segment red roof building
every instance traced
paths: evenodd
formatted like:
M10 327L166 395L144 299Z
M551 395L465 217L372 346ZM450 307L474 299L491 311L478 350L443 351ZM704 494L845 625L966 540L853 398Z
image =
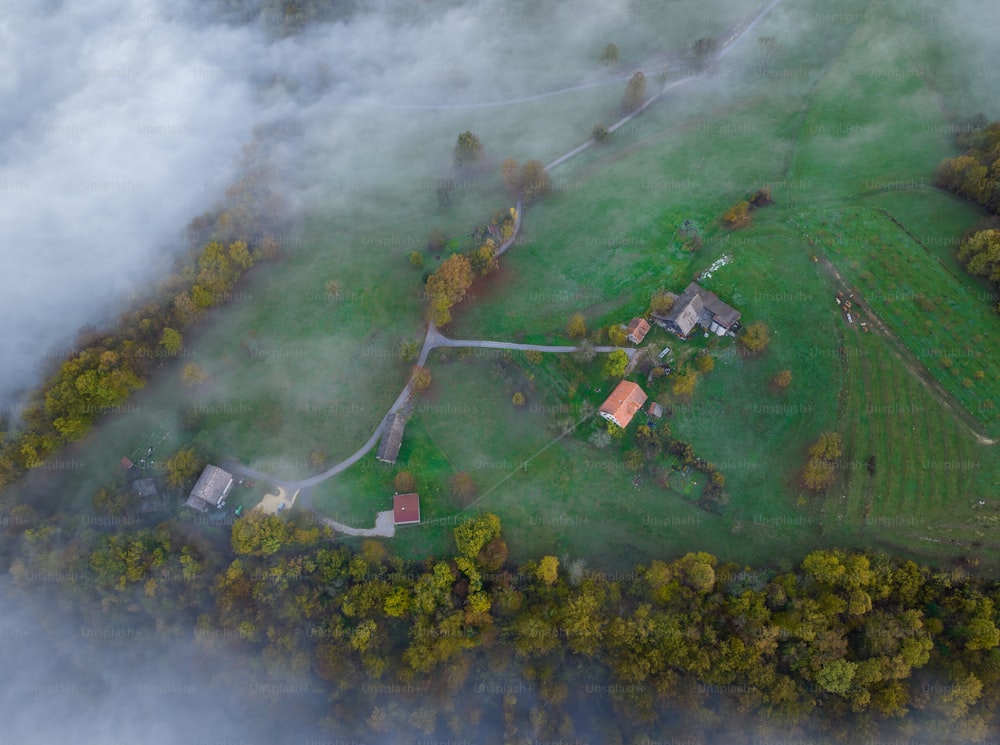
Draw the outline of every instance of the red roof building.
M408 493L406 494L395 494L393 500L394 524L398 525L420 523L420 515L419 496L415 493Z
M631 342L637 344L641 343L646 335L650 330L650 324L643 318L637 317L632 319L626 328L627 334L627 339Z
M605 419L613 422L623 429L627 427L633 417L645 403L648 397L638 384L623 380L616 387L608 398L602 405L597 413Z

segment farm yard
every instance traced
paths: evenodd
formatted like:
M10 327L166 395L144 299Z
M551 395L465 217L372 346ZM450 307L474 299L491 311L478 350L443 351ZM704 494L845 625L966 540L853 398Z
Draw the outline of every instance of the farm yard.
M983 216L969 205L925 187L938 160L956 153L931 69L908 75L872 74L871 70L916 69L872 43L891 23L909 23L919 39L921 19L900 19L881 6L848 22L829 24L807 44L788 44L764 65L757 42L735 47L716 73L678 88L614 134L554 171L552 194L524 210L522 233L496 273L478 281L445 333L454 338L567 344L566 321L579 311L591 333L645 314L655 292L681 292L696 275L715 266L702 285L741 312L744 324L763 321L772 335L766 351L750 356L737 340L699 334L682 341L655 326L641 347L671 347L671 374L648 386L645 374L628 376L669 407L670 432L725 475L725 504L699 507L704 475L683 473L670 455L628 467L623 456L635 447L635 422L620 441L596 445L603 422L592 415L615 383L602 373L603 355L588 363L563 356L437 349L428 362L434 380L407 425L396 466L379 463L372 453L310 493L317 511L344 524L367 528L391 502L396 474L410 471L421 497L421 524L398 531L393 547L412 558L445 552L455 523L483 509L501 515L515 560L552 552L586 559L594 567L624 571L643 559L698 549L747 564L794 560L816 546L880 546L942 562L970 556L994 564L1000 543L1000 458L972 432L999 435L1000 338L984 285L968 276L954 258L954 242ZM107 417L91 435L66 450L81 466L75 474L81 511L121 457L162 429L161 454L191 444L214 461L236 460L282 479L300 479L346 457L371 435L410 373L401 346L422 339L425 302L420 281L453 252L472 248L472 230L512 204L498 171L503 157L553 159L588 138L593 124L617 117L623 85L615 84L486 109L408 111L409 136L395 151L372 156L402 162L398 179L363 186L356 196L330 183L272 264L250 270L236 299L185 339L184 359L167 362L156 380L134 397L135 411ZM825 430L841 433L845 451L834 483L823 495L806 492L799 478L808 446ZM478 131L487 145L489 169L458 178L449 204L438 199L456 132ZM762 186L770 186L774 204L752 211L749 225L734 231L722 226L721 215ZM786 20L819 25L819 1L781 7L753 32L765 37ZM671 393L672 376L694 367L701 352L715 360L688 397ZM830 266L876 315L847 319L834 299L840 287ZM181 368L190 361L204 369L208 381L197 387L181 383ZM459 472L471 475L476 494L455 495L451 482ZM57 479L50 472L34 477L39 491ZM779 391L772 381L787 369L792 383ZM444 246L427 247L434 229L444 231ZM844 92L861 84L866 101Z

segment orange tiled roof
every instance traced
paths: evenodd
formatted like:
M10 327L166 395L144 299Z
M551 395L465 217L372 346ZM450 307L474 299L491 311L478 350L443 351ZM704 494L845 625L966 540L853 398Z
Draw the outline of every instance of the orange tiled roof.
M623 428L627 427L633 417L645 403L648 397L638 384L628 381L621 381L600 408L599 412L608 416L617 424Z

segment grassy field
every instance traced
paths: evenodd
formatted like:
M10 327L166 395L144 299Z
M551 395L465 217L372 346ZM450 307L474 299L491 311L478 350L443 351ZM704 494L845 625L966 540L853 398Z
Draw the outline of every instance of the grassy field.
M410 469L417 479L425 524L400 530L393 547L412 558L447 552L454 523L487 508L501 515L514 559L548 553L586 558L593 567L620 572L648 558L704 549L747 564L797 558L817 545L879 546L940 561L992 552L1000 545L998 462L881 336L847 324L833 300L838 285L811 254L826 256L947 392L996 434L998 422L983 401L1000 399L996 324L983 285L967 276L954 259L955 240L980 219L976 209L923 187L940 158L954 154L940 97L928 83L941 59L930 55L919 72L897 45L875 43L898 21L860 1L838 7L838 20L824 19L822 2L782 5L753 32L756 37L802 29L765 68L753 38L733 51L716 75L678 88L624 129L554 172L554 193L526 211L522 237L497 274L478 284L447 333L453 337L535 341L563 340L568 316L583 311L592 329L640 315L659 288L677 291L722 255L732 260L702 283L743 312L744 323L763 320L773 332L769 348L759 357L746 357L732 339L679 340L655 328L647 343L674 347L675 363L705 348L717 359L690 401L675 401L671 430L724 472L729 502L717 515L696 506L700 485L673 478L669 489L656 485L649 463L637 488L621 457L632 441L597 447L588 440L599 424L585 413L602 402L612 383L601 376L599 359L586 366L552 355L535 364L518 355L435 353L430 361L435 383L409 420L397 467L386 467L370 454L352 469L315 488L318 510L352 526L371 527L376 512L390 507L395 473ZM421 274L440 260L427 252L423 271L406 260L438 226L463 250L473 227L508 205L496 168L503 157L552 159L588 137L592 123L610 123L622 90L608 86L506 107L407 113L410 138L373 156L375 164L399 163L398 179L363 184L363 199L332 182L320 187L324 204L306 217L276 263L253 270L234 300L186 338L185 358L169 363L123 414L110 416L89 438L69 449L77 508L88 509L91 491L113 476L119 458L156 443L158 457L191 442L215 462L233 458L286 479L313 473L310 452L338 462L367 439L407 378L398 345L422 335ZM809 444L825 429L842 432L846 450L837 483L823 496L804 495L797 478ZM494 167L487 174L459 178L451 206L437 203L436 180L446 173L455 131L478 131ZM775 204L753 213L753 225L733 233L720 227L721 213L764 183L772 185ZM448 482L459 471L471 473L480 493L473 503L453 496ZM201 389L182 386L179 367L193 360L211 375ZM703 245L693 253L685 249L678 228L688 219L697 226ZM63 474L52 469L35 477L38 492L50 493ZM789 389L779 392L769 382L783 368L794 375ZM670 377L647 389L654 397L669 389ZM921 19L908 19L918 50ZM511 404L515 390L528 397L525 408Z

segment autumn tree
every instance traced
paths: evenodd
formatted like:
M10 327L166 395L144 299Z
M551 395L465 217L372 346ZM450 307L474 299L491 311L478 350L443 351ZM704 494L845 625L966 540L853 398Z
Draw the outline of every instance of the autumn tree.
M474 279L471 263L465 255L453 254L427 279L426 290L429 304L428 311L429 319L439 326L445 325L451 321L450 309L464 298Z
M723 222L726 227L731 228L739 228L750 224L750 203L746 200L742 200L727 210L723 216Z
M715 360L709 353L701 353L696 359L696 366L699 372L703 374L706 374L710 372L714 369Z
M416 482L412 473L404 470L398 473L394 478L393 485L396 492L403 493L412 493L416 487Z
M768 327L762 322L758 321L747 326L739 337L740 344L751 353L758 353L764 350L770 342L770 335Z
M584 315L578 312L570 317L566 327L566 335L572 339L580 339L586 337L588 332Z
M539 561L536 573L537 578L546 585L551 586L558 580L558 573L559 561L557 557L549 555L544 557Z
M650 307L650 311L655 314L660 315L665 315L671 311L674 305L675 297L670 293L664 290L660 290L651 297Z
M680 372L674 377L671 390L674 396L692 396L698 381L698 374L696 370L687 369Z
M410 382L414 390L418 393L423 393L427 391L431 384L432 380L432 375L429 369L425 366L415 365L412 370Z
M551 187L551 178L540 160L531 160L522 165L519 180L525 202L530 203L547 194Z
M501 533L501 526L499 517L492 513L485 513L463 522L454 528L453 532L459 555L472 559L476 558L484 547Z
M487 239L483 244L471 252L469 259L471 268L476 276L484 276L491 273L499 268L499 262L496 256L496 247L492 239Z
M613 346L625 346L627 342L627 330L620 324L612 324L607 330L609 341Z
M521 188L521 174L519 162L512 158L506 158L501 165L501 172L505 188L509 194L513 195L518 193Z
M749 200L750 207L753 209L760 208L770 205L773 201L772 196L771 187L765 184L754 191Z
M409 260L411 264L415 267L419 268L423 267L424 263L424 258L423 254L415 250L410 252L409 256Z
M646 79L644 74L639 70L630 79L627 84L622 103L622 108L625 113L630 113L639 109L645 101L646 95Z
M773 381L774 385L781 389L784 389L788 387L792 381L792 375L790 370L785 369L780 371L774 376Z
M692 54L695 66L699 69L704 69L717 47L717 43L715 39L711 37L701 37L694 42L692 46Z
M478 137L470 131L466 131L458 136L457 142L454 151L454 158L456 165L463 166L474 163L482 157L483 151L483 147Z
M181 374L181 380L186 386L193 387L200 385L208 380L208 375L200 366L193 362L184 365Z
M204 460L199 457L194 448L189 447L180 450L169 457L164 464L167 475L167 483L173 488L184 488L204 467Z
M835 478L835 467L842 453L842 443L841 436L834 432L823 432L814 444L809 448L808 453L809 458L803 470L802 479L807 489L816 492L822 492L832 484Z
M958 259L965 267L969 273L983 277L996 284L1000 285L1000 230L994 229L977 231L962 242L958 252Z
M463 504L467 504L474 499L478 491L477 486L471 475L467 472L462 471L454 475L450 481L450 488L453 495Z
M443 250L447 242L447 237L444 231L440 228L433 228L428 239L427 247L429 251L436 254Z
M278 552L291 537L294 529L278 515L269 515L257 510L253 510L233 524L231 536L232 547L235 553L239 554L257 556L268 556Z
M136 496L131 492L119 486L101 487L93 496L92 501L95 510L98 514L116 517L125 515L136 506Z
M526 403L526 399L523 393L518 391L513 394L512 401L513 405L519 407L523 407Z

